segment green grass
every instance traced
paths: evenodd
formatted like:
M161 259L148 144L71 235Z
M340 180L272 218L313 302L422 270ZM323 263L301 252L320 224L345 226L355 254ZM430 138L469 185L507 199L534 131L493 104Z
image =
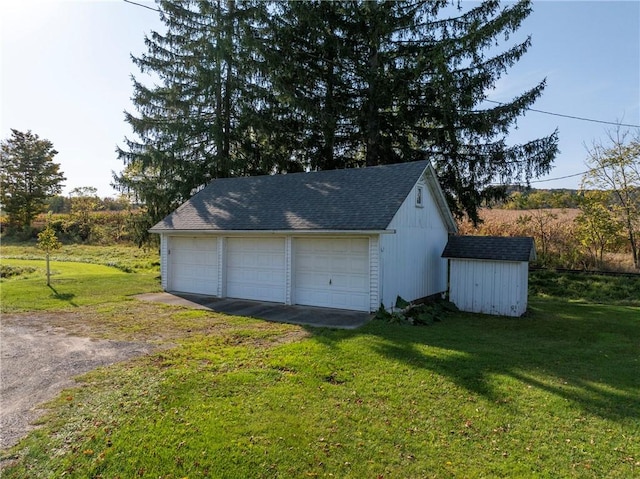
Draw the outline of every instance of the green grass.
M638 313L635 281L592 277L578 279L551 275L532 277L532 289L540 298L532 300L530 315L520 320L457 314L428 329L375 322L356 332L311 330L307 336L301 328L122 300L134 292L157 289L157 280L152 273L128 273L102 265L53 262L53 288L45 287L43 261L2 259L24 273L1 282L4 311L73 309L78 313L59 322L72 332L102 337L179 342L178 348L85 375L82 389L66 392L54 405L45 425L7 455L18 459L3 471L6 477L331 477L473 477L477 476L630 477L640 472L639 425ZM113 254L91 255L81 251L85 258L110 258ZM555 296L580 301L574 304L551 299ZM619 305L591 304L606 299Z
M164 306L119 301L79 309L77 324L94 336L169 341L177 346L146 357L92 372L81 378L82 388L66 391L52 405L44 425L4 456L12 459L2 477L143 478L209 478L340 477L344 478L523 477L627 478L640 476L640 308L623 299L611 304L595 304L587 294L577 303L551 297L552 284L544 296L534 297L527 317L512 319L457 313L427 328L375 322L355 331L318 330Z
M541 325L458 315L432 328L414 328L375 323L358 332L313 331L310 338L281 345L275 340L289 328L233 318L225 333L191 337L178 348L152 357L85 376L83 389L67 393L58 403L47 435L42 430L25 442L21 465L5 477L22 477L27 467L40 465L55 476L78 477L310 477L316 476L353 477L547 476L552 477L631 477L638 472L637 371L633 372L634 341L619 342L620 337L638 331L627 309L616 309L621 324L596 333L585 330L581 313L602 313L607 307L595 306L575 311L580 333L592 338L562 339L552 334L554 319L543 320ZM614 349L605 356L598 348ZM30 477L40 477L32 468ZM467 334L475 340L459 339Z
M78 262L103 265L117 268L125 272L156 271L159 266L159 255L157 251L124 245L116 246L105 246L72 244L64 246L51 254L51 259L55 261L68 262ZM3 262L7 259L40 260L44 261L45 255L37 246L36 242L8 243L3 240L0 252Z
M68 245L51 254L51 286L46 286L46 265L44 253L32 242L27 243L11 244L3 243L0 250L2 270L11 273L19 272L0 279L1 312L5 313L25 311L44 311L76 308L84 306L121 301L125 298L135 294L159 290L159 265L157 252L153 252L131 246L108 246Z
M606 276L586 273L576 274L559 274L552 271L538 271L530 273L529 284L530 295L540 297L559 298L572 301L581 301L608 304L623 304L633 306L640 306L640 275L632 276Z

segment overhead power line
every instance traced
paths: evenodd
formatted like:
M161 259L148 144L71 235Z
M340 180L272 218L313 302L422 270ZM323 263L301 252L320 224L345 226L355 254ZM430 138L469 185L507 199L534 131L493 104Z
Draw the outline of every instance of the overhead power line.
M611 125L634 128L640 128L640 125L629 124L609 121L593 119L589 118L552 112L531 108L526 108L526 110L538 113L554 116L588 122ZM157 12L162 13L160 9L155 8L130 0L123 0L124 2ZM506 103L487 99L484 101L500 105L504 105Z
M563 114L530 108L526 108L526 110L549 115L583 121L612 125L625 127L636 128L640 128L640 125L628 124L609 121L592 119L588 118L570 115ZM497 101L491 100L484 100L487 102L501 105L505 105L505 103Z
M528 183L542 183L571 178L584 175L601 169L605 169L605 166L598 166L600 167L595 167L581 172L563 176L551 178L543 179L528 181ZM492 183L492 186L502 186L502 183Z
M581 176L592 171L593 170L587 170L582 172L564 176L552 178L544 179L529 181L529 183L539 183L548 182L565 179L574 177Z
M162 13L161 10L139 3L129 0L123 0L124 2L144 8L157 12Z
M542 183L549 182L571 178L584 175L594 170L592 169L573 174L558 177L543 179L535 180L531 180L527 182L528 184L537 183ZM490 186L504 186L506 183L491 183Z

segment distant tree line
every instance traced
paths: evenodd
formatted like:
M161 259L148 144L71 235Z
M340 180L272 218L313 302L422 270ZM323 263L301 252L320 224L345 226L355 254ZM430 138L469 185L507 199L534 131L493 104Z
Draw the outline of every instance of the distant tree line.
M141 243L139 221L141 216L140 209L126 198L99 198L95 187L81 187L73 189L67 197L60 195L65 178L54 158L57 153L51 141L40 137L30 131L24 132L13 129L9 138L0 144L0 228L5 238L12 237L21 240L34 239L46 229L47 246L55 244L53 235L66 242L107 243L130 241ZM43 215L45 211L49 212L48 216Z
M55 214L62 213L71 213L74 208L86 207L89 211L122 211L131 208L131 200L122 194L116 197L99 197L97 194L97 189L93 187L79 187L71 190L67 196L61 195L57 195L46 198L44 209Z
M579 190L561 189L553 190L538 189L530 188L528 189L520 189L511 191L506 199L493 204L494 207L508 209L523 210L545 208L577 208L579 203L579 198L580 194Z
M129 241L139 242L135 232L134 225L141 213L140 207L131 203L129 199L123 196L116 198L99 198L95 187L79 187L72 189L67 197L59 195L48 198L45 204L45 209L53 214L49 218L51 228L66 242L93 243L105 244ZM42 214L35 223L38 228L42 225Z

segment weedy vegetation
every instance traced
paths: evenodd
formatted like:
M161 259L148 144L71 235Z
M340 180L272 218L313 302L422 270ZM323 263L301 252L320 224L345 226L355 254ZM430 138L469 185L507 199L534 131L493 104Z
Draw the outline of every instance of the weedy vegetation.
M159 255L157 249L140 248L130 245L105 246L76 244L67 244L50 254L51 261L95 264L112 267L128 273L153 271L157 274L159 263ZM4 241L1 248L3 265L9 260L14 259L40 261L44 264L45 256L44 252L38 249L35 242L8 242Z

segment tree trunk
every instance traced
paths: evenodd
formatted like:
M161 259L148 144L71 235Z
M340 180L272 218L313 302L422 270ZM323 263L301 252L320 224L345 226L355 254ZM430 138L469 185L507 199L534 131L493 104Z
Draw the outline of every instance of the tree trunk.
M232 103L233 81L233 55L235 15L235 4L234 0L227 0L227 17L224 38L223 60L226 68L223 105L224 118L223 127L223 156L225 163L225 168L227 171L227 176L232 176L231 153L232 119Z
M634 265L635 268L640 270L640 259L638 253L638 249L636 241L636 238L633 232L633 230L631 227L629 235L629 240L631 245Z
M372 46L369 58L369 64L370 72L368 90L368 104L366 110L367 115L366 124L366 143L367 147L366 156L366 166L376 166L379 162L379 125L377 101L377 80L376 76L379 63L377 46Z
M50 285L50 256L48 252L46 254L46 268L47 284L48 288Z

